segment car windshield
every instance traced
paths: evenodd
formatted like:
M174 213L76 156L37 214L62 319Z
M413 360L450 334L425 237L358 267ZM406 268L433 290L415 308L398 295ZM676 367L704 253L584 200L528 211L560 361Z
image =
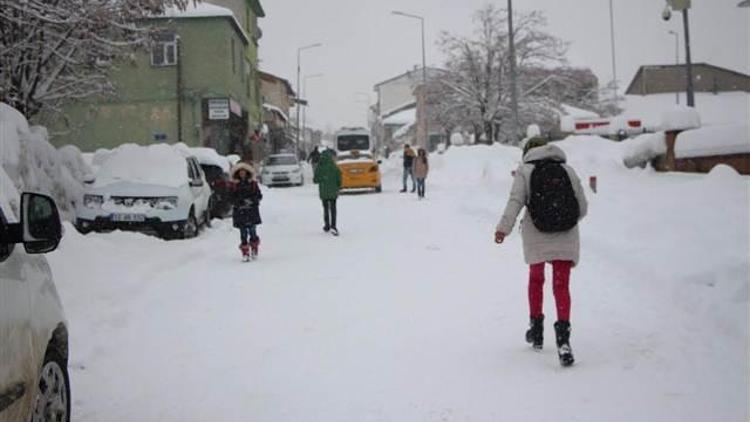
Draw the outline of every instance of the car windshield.
M294 165L299 164L297 160L294 156L291 155L287 156L272 156L267 159L266 164L268 166L275 166Z
M369 135L342 135L337 138L337 147L339 151L362 150L367 150L370 148Z

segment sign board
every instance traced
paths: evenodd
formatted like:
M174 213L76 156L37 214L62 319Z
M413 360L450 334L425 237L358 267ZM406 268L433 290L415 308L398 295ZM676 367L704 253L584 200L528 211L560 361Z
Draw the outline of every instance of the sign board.
M230 115L230 104L229 99L208 99L208 114L209 120L228 120Z
M692 8L691 7L691 0L667 0L668 3L671 8L675 11L681 11Z

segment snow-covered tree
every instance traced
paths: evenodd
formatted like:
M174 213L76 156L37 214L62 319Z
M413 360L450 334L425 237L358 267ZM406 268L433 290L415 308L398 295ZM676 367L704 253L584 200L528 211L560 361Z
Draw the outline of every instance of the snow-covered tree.
M449 75L441 80L451 94L443 97L454 103L453 108L460 109L468 124L474 127L477 137L492 141L504 142L513 138L509 132L511 128L510 83L509 39L507 20L507 11L488 4L474 14L476 28L472 36L463 36L442 32L439 43L447 58L446 65ZM546 19L542 12L514 13L514 35L518 68L519 112L521 122L520 131L528 124L553 119L560 102L544 86L554 79L554 75L539 73L538 69L556 68L565 64L566 44L556 37L545 32Z
M112 93L114 89L108 77L114 60L150 42L150 30L140 24L145 18L161 12L168 7L184 8L190 0L0 0L0 100L11 105L28 117L34 116L43 111L55 114L66 101L84 98L94 95Z

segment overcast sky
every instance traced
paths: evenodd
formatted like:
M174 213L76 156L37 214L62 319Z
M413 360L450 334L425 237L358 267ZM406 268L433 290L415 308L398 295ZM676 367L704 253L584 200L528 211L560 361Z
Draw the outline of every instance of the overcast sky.
M323 77L308 80L307 97L310 102L307 121L322 129L365 123L366 92L375 103L374 84L397 75L421 63L421 47L418 21L390 15L392 9L425 16L428 66L441 66L442 55L435 43L441 30L468 35L472 30L472 13L489 1L480 0L261 0L268 17L260 20L264 35L260 44L261 69L288 79L296 88L296 56L298 47L320 42L322 47L302 52L302 75L322 73ZM570 43L568 58L571 65L591 68L603 84L612 79L608 0L515 0L514 8L521 10L544 10L549 20L548 32ZM640 65L674 63L674 37L667 32L676 29L680 34L680 59L684 60L683 36L681 15L674 15L669 23L662 20L663 0L614 0L618 81L625 88ZM738 0L694 0L690 15L693 61L710 63L750 74L750 8L737 9ZM503 7L508 3L504 0L495 0L496 5Z

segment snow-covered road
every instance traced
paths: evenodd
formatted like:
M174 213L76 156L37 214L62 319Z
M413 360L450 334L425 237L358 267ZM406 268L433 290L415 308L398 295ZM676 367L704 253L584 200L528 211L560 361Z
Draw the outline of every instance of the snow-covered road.
M601 193L591 195L590 217L582 223L582 263L572 274L573 324L572 344L578 361L574 368L560 369L554 349L552 294L545 286L546 346L542 354L531 351L522 339L527 323L526 272L517 231L500 248L491 243L494 226L505 201L518 152L504 147L463 147L435 157L426 202L397 192L396 172L388 171L384 194L346 195L339 200L341 238L322 234L321 208L314 187L264 190L261 260L242 264L237 247L238 235L228 222L217 222L195 241L169 242L131 233L80 235L69 227L62 246L50 259L70 322L72 383L75 421L251 421L255 422L452 421L744 421L748 418L748 303L750 299L748 241L749 180L720 172L707 176L667 176L639 170L628 172L619 164L619 145L581 147L568 141L564 146L583 177L598 175Z

